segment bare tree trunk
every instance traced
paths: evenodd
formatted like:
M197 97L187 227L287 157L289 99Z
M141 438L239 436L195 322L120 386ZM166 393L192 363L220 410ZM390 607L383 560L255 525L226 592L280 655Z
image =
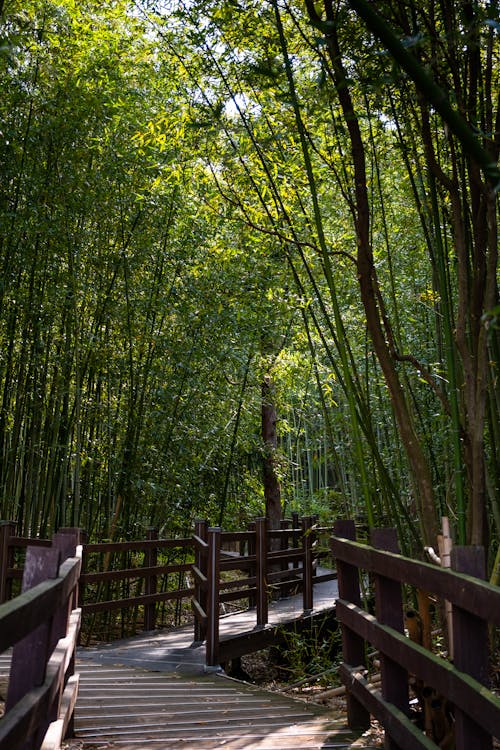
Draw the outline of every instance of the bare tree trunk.
M277 432L276 425L277 417L274 394L274 388L271 378L267 374L262 383L262 438L264 446L263 471L263 476L266 516L269 520L271 528L279 528L282 515L281 504L281 490L276 468Z

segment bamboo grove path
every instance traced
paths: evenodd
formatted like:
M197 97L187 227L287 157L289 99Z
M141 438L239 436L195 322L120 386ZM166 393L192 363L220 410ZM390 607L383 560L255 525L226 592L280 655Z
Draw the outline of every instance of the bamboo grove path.
M318 529L307 516L302 522L301 545L284 549L289 529L269 533L283 537L279 550L268 549L266 519L256 519L255 531L222 533L219 528L207 528L207 541L195 532L191 540L152 540L124 543L127 552L146 549L139 576L155 583L158 575L190 571L196 584L165 593L147 584L145 597L121 598L77 606L78 584L138 576L137 567L80 575L83 550L76 545L77 529L60 530L49 543L9 537L0 548L3 574L2 591L8 593L9 581L22 575L24 592L0 604L0 687L8 710L0 723L1 750L60 750L62 739L76 729L76 740L66 746L72 750L135 750L139 748L222 748L268 750L368 747L347 731L344 720L327 709L307 705L225 677L219 664L277 643L315 623L314 637L327 641L338 621L342 628L343 648L339 674L347 689L348 725L369 728L372 715L383 725L391 748L436 748L453 739L458 750L492 750L494 738L500 740L500 699L490 687L489 629L500 626L500 589L485 581L485 558L483 548L455 546L451 555L451 570L400 555L395 529L371 529L371 545L357 543L354 520L336 520L329 544L337 573L320 568L321 548L314 554ZM418 592L423 585L434 597L451 604L449 632L453 634L453 661L434 651L429 618L428 647L404 631L403 585ZM144 605L144 631L140 637L74 651L83 609L89 612ZM190 597L195 626L166 631L154 630L154 617L145 617L155 602ZM435 722L424 735L410 715L410 702L427 719L426 702L410 697L409 680L411 674L436 696L438 708L445 700L452 708L454 720ZM158 565L152 553L156 547L185 547L191 545L196 551L194 563ZM366 681L366 644L379 652L382 676L380 691ZM375 596L375 616L362 608L361 581L369 576ZM23 571L13 566L12 548L28 544ZM223 542L240 542L240 553L220 550ZM230 601L241 610L225 618L220 612ZM112 543L92 547L101 554L124 546ZM244 578L227 577L228 571L247 572ZM288 592L302 588L301 596L285 597ZM247 555L241 555L241 541L247 545Z
M76 670L80 680L74 715L75 748L131 750L137 748L279 748L349 748L355 738L346 728L346 721L333 721L329 710L308 705L226 677L219 665L282 641L286 632L307 629L317 617L323 629L335 628L336 573L319 565L325 552L318 543L321 532L330 535L331 529L319 529L312 516L283 522L281 530L269 530L265 517L257 519L246 532L225 532L200 520L195 523L195 532L190 539L158 540L156 530L148 530L148 540L113 544L83 545L83 559L97 555L89 570L86 563L79 581L83 615L109 608L144 605L144 632L138 637L78 650ZM145 597L131 598L112 597L111 601L86 603L86 594L96 581L121 580L139 575L145 578ZM155 630L156 602L190 596L195 626L166 631ZM21 577L21 570L15 568L12 550L31 541L14 536L12 522L4 527L3 557L11 563L4 566L3 594L9 590L9 580ZM173 592L158 590L159 576L188 571L193 582ZM193 550L194 563L166 564L156 556L159 550ZM121 568L101 571L100 554L117 553ZM129 553L143 554L142 567L131 566ZM237 613L221 617L221 611L236 602L241 605ZM68 529L64 532L74 537L80 530ZM298 596L286 595L293 591L302 591Z
M345 720L333 720L328 710L288 698L227 677L222 671L205 672L205 646L192 643L192 625L169 631L148 632L133 638L78 651L77 670L80 674L80 687L75 713L75 747L124 750L143 748L174 749L180 748L210 750L214 748L269 750L304 749L330 750L351 748L357 737L346 728ZM302 597L296 596L271 603L267 629L271 632L276 626L302 620ZM255 617L251 610L220 618L221 640L253 634ZM332 610L337 596L336 581L329 581L315 586L315 605L312 616ZM8 669L8 656L2 655L0 663L3 673Z

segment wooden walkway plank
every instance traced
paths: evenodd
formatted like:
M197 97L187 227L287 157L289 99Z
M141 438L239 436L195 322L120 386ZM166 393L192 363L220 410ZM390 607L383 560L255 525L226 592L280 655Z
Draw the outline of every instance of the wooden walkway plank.
M199 675L188 678L121 667L110 668L80 663L80 692L77 708L75 726L78 739L85 745L110 743L118 749L147 747L164 748L259 748L315 748L348 748L355 736L346 729L344 721L333 722L325 710L264 691L221 675Z
M78 651L77 671L80 676L80 686L75 713L76 739L67 747L109 750L195 750L348 750L357 736L348 730L344 719L333 721L329 710L269 692L227 677L222 673L205 674L205 647L192 644L193 628L186 627L168 631L152 631L137 637ZM281 623L299 620L302 614L302 597L298 596L272 603L269 608L269 630ZM221 618L221 639L227 639L255 629L255 610ZM336 581L315 586L315 613L331 610L337 596ZM0 674L8 672L9 655L0 655Z

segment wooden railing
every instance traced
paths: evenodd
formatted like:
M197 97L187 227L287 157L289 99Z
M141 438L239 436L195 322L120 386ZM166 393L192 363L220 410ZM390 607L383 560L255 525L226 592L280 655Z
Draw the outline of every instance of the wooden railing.
M4 716L0 720L0 750L39 750L58 750L64 737L72 732L73 711L78 689L78 676L74 674L75 652L82 611L76 608L78 582L81 566L81 547L77 548L78 535L74 529L67 529L55 535L50 545L27 546L22 579L22 594L0 605L0 653L13 646Z
M434 749L441 747L454 747L458 750L490 750L493 737L500 738L500 699L489 690L489 650L488 625L500 625L500 589L484 582L484 551L477 547L456 547L451 554L453 571L400 556L395 531L391 529L374 530L371 537L372 547L356 543L354 522L340 521L335 526L331 549L337 564L339 592L336 613L342 627L344 662L340 671L346 687L349 724L353 728L368 728L371 714L381 721L386 731L386 748L393 750ZM454 664L404 636L402 584L435 594L439 600L451 601L454 653ZM428 726L427 735L416 728L409 718L409 675L413 676L424 699L423 714L433 701L442 707L441 716L448 708L452 717L448 729L452 736L439 738L436 727ZM366 642L380 651L381 691L375 690L366 680ZM361 607L360 579L365 582L368 576L373 582L375 597L375 618ZM433 731L435 742L429 738Z
M257 519L246 532L224 532L219 528L209 528L207 521L197 521L191 538L159 539L156 529L148 529L147 539L125 542L109 542L83 545L82 572L80 578L80 598L85 634L100 639L95 619L97 615L118 613L123 624L124 613L134 613L135 625L151 631L158 625L174 625L173 616L168 624L159 615L159 608L189 600L194 618L194 641L207 641L207 663L214 666L219 661L219 617L223 607L255 608L255 625L263 629L268 622L268 600L288 593L302 591L304 612L313 609L313 583L335 578L335 573L319 574L317 568L321 555L327 551L331 529L320 528L313 517L299 518L295 513L291 519L282 521L280 530L269 530L265 519ZM0 595L7 599L22 574L22 559L16 560L30 540L15 536L15 524L5 523L0 526ZM111 637L120 637L136 631L132 627L127 630L110 629ZM321 534L326 540L321 554L319 547ZM36 540L39 547L51 544L46 540ZM191 610L187 605L183 610L184 617Z
M146 539L127 542L88 544L83 545L83 572L81 576L80 592L84 619L88 624L92 615L119 610L137 613L142 608L140 624L144 630L153 630L157 625L159 605L189 599L193 594L193 587L186 582L192 566L193 542L191 538L159 539L157 530L150 528ZM164 562L171 558L176 562ZM172 576L175 580L172 586Z
M225 659L221 649L219 634L221 605L230 602L241 602L243 609L255 607L255 627L263 629L268 623L268 604L271 597L279 598L282 593L289 593L292 589L302 593L304 613L309 613L313 608L313 584L336 578L336 574L331 572L320 575L317 571L320 555L317 549L320 533L330 534L330 529L320 529L311 517L304 517L301 522L301 528L291 527L284 521L280 530L269 530L266 518L258 518L247 532L223 532L220 527L208 528L206 523L201 521L197 523L194 537L196 558L192 568L195 581L195 588L192 603L195 620L195 640L201 642L206 639L206 662L208 666L216 666ZM224 549L231 545L231 550Z

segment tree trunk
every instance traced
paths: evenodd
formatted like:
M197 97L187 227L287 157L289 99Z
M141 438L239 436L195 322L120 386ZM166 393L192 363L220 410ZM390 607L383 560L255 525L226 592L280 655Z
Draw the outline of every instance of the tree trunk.
M264 447L263 466L263 479L266 516L269 520L271 528L279 528L281 517L281 490L276 468L277 432L276 428L277 416L274 395L274 388L271 378L267 374L262 383L262 438Z

